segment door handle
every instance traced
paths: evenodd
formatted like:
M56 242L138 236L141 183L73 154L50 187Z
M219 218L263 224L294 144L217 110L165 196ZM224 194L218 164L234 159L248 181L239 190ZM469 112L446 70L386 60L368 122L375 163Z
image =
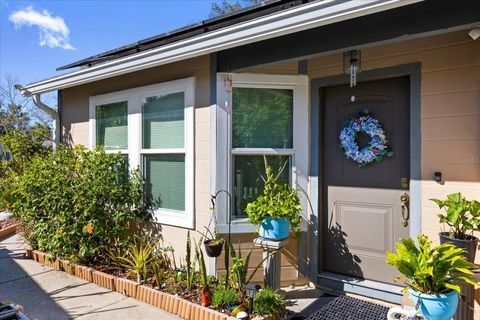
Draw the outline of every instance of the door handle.
M409 194L407 193L403 193L400 198L401 204L401 213L402 217L401 222L404 227L406 227L408 226L409 214Z

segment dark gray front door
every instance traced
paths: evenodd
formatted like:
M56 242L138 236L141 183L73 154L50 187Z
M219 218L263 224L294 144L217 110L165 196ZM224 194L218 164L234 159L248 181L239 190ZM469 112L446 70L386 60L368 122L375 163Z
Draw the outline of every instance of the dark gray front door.
M386 250L393 251L395 242L400 238L409 236L409 226L402 223L402 218L408 218L408 185L410 168L409 87L409 77L403 77L359 83L354 89L344 85L323 88L323 155L323 224L323 270L361 278L392 283L396 272L385 262ZM368 109L370 115L380 121L394 155L379 162L374 162L360 168L353 160L347 158L339 146L339 135L345 120L352 117L356 118L363 109ZM359 135L357 141L361 148L369 142L368 136ZM352 95L356 96L354 102L350 101Z

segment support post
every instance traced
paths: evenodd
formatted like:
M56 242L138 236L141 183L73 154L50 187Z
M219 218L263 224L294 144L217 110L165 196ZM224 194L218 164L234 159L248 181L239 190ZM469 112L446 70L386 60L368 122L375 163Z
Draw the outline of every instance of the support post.
M263 264L264 270L264 278L265 286L269 287L276 291L280 289L281 279L281 250L289 243L289 239L282 240L278 241L270 240L259 237L254 240L254 245L257 247L261 247L263 251L263 256L264 260Z

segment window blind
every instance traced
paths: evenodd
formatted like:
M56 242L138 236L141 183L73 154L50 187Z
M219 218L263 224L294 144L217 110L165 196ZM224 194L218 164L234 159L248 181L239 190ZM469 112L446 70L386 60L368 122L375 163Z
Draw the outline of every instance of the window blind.
M114 103L96 106L96 144L103 147L108 150L117 149L128 149L128 105L126 101L122 102Z
M182 211L185 211L185 155L159 154L154 155L145 155L145 164L146 198L148 204L154 208L163 208Z
M176 148L184 148L184 93L180 92L161 96L157 96L145 98L143 104L143 149L149 149Z

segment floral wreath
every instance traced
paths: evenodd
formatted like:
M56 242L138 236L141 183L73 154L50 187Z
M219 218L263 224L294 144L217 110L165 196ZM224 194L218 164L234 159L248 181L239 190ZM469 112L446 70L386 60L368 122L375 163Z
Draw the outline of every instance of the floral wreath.
M348 159L351 159L361 167L373 162L379 162L385 158L393 156L393 153L387 145L387 140L383 129L378 120L370 116L368 110L363 110L358 118L352 118L344 121L342 129L339 136L340 143L340 147ZM360 148L357 142L358 135L363 132L371 138L369 142L365 147Z

